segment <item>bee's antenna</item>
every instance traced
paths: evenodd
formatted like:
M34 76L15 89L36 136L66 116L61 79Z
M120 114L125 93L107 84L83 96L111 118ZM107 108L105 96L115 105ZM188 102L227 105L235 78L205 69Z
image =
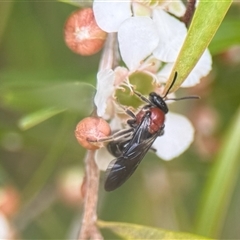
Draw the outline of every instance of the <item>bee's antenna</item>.
M170 100L178 101L178 100L193 99L200 99L200 97L198 96L185 96L187 97L175 98L171 98L165 99L165 101ZM173 86L176 81L178 73L177 75L177 72L175 72L173 80L165 95L164 94L163 98L166 98L169 92Z
M173 80L165 95L164 94L163 98L167 98L166 97L173 86L176 81L178 73L177 75L177 72L175 72Z
M175 98L169 98L164 101L172 100L176 101L180 100L191 99L200 99L200 97L198 96L185 96L187 97Z

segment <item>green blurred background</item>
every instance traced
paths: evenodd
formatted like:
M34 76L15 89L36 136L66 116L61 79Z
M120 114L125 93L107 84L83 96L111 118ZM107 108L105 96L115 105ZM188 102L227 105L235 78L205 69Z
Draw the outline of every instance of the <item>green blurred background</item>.
M82 81L95 86L100 53L90 57L81 57L71 52L65 45L63 37L63 30L66 19L76 7L64 3L40 1L20 2L0 2L0 182L2 191L10 189L15 192L15 209L8 217L18 238L25 239L70 239L76 230L81 216L81 199L76 197L78 202L68 199L62 189L67 176L76 177L76 182L83 177L84 169L83 162L85 151L77 142L74 136L75 125L83 118L88 115L91 109L90 102L94 90L87 86L77 85ZM105 192L102 185L104 174L101 175L100 196L98 214L100 219L108 221L123 221L163 228L171 230L194 232L194 225L207 178L233 119L239 107L240 99L240 3L235 3L231 8L210 46L210 50L213 55L213 69L209 76L202 80L201 84L193 88L179 91L179 95L199 94L201 101L175 103L171 110L183 113L191 119L196 128L196 140L187 152L170 162L164 162L151 153L147 155L134 176L120 189L110 193ZM238 164L233 177L235 184L230 196L230 202L220 232L220 239L240 239L240 207L240 184ZM22 130L19 126L19 121L26 115L46 108L47 107L67 108L67 110L28 130ZM113 237L110 233L104 232L107 239Z

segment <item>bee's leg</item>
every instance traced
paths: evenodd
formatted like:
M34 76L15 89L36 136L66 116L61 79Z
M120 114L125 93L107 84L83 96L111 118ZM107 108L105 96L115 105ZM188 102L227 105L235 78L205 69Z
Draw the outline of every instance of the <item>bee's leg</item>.
M120 130L108 137L106 137L94 140L86 139L90 142L108 142L115 141L122 138L129 137L131 134L133 130L132 128L130 128L126 129Z
M152 105L152 103L149 99L145 97L141 94L138 92L134 91L134 94L138 96L141 100Z
M124 107L124 106L119 104L119 105L127 115L129 115L131 118L136 119L136 117L135 113L131 110L129 109L131 108Z

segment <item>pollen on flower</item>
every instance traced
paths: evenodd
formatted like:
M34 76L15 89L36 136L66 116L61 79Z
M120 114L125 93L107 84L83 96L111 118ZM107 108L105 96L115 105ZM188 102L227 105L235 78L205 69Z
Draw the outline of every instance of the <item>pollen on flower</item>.
M82 9L74 12L68 19L65 26L65 41L68 47L74 52L81 55L92 55L98 52L102 48L106 38L107 34L106 32L99 28L95 20L93 12L91 8L85 8L87 9Z
M94 150L103 147L103 143L97 141L100 139L107 137L111 134L111 129L109 125L104 119L95 117L87 117L78 123L75 131L75 135L80 145L81 145L85 148L90 150Z

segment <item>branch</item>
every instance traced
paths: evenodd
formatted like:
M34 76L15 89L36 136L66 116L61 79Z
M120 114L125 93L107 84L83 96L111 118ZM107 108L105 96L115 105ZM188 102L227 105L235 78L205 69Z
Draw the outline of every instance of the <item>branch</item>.
M82 186L82 191L84 198L84 209L81 227L80 232L78 238L79 240L90 239L97 239L99 240L104 239L103 238L100 232L96 226L97 216L98 191L99 184L99 180L100 172L95 162L94 155L95 157L95 151L90 151L90 149L87 153L85 161L86 168L85 179Z
M98 240L102 240L103 238L101 234L96 225L97 217L98 190L99 184L99 178L100 172L95 162L94 155L95 157L95 151L91 151L89 150L86 156L85 162L86 168L85 179L82 185L82 191L84 198L84 211L82 221L81 229L78 238L80 240L91 239ZM111 33L113 34L109 34L102 54L101 59L99 66L99 71L106 69L112 68L116 65L119 60L118 49L116 38L116 33ZM96 116L97 118L96 107L91 115L92 116Z
M187 28L190 25L191 21L192 18L195 11L195 8L196 0L189 0L187 4L187 8L185 13L183 17L181 18L182 22L184 22Z

